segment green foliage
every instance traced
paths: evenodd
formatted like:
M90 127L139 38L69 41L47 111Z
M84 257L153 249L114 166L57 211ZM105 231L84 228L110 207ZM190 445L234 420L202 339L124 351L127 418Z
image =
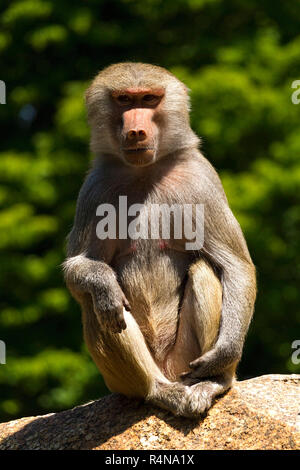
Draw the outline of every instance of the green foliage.
M70 407L107 393L105 386L83 344L79 309L64 287L60 266L64 258L65 238L72 225L76 198L89 162L88 137L83 94L90 79L104 66L117 61L134 60L156 63L169 68L191 88L192 106L192 126L203 139L203 151L220 173L231 206L243 228L257 269L259 289L255 316L251 326L239 372L240 378L262 374L299 372L299 367L291 362L291 346L300 330L300 209L300 107L291 103L291 83L300 77L300 37L299 33L300 5L297 0L287 2L224 0L93 0L83 1L4 0L0 9L0 78L7 84L7 105L0 105L1 146L0 151L0 290L0 337L7 345L7 364L0 366L0 416L3 420L26 415L44 413Z

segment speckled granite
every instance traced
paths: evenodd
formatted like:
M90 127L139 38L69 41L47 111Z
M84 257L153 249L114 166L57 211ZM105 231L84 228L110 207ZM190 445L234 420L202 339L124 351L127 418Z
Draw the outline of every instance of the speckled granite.
M0 424L0 450L11 449L63 449L136 450L149 449L154 450L185 449L189 450L206 449L300 449L300 375L268 375L236 383L231 391L217 401L205 417L198 421L175 417L167 412L148 406L137 400L130 400L119 395L111 395L90 403L63 412L35 417L24 418L6 423Z

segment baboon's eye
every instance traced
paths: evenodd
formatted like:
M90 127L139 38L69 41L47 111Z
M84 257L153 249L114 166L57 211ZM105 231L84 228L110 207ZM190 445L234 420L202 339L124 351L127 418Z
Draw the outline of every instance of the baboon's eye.
M152 94L147 94L143 96L143 101L144 101L150 104L154 104L158 102L160 98L159 96Z
M125 94L120 94L122 95L119 95L115 97L116 101L120 104L129 104L131 101L129 96Z

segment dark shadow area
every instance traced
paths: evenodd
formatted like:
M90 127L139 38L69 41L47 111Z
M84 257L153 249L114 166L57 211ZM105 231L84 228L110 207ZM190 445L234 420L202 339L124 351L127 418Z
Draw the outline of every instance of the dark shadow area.
M198 426L205 416L194 420L175 416L166 411L147 405L142 401L135 399L130 399L118 394L112 394L101 399L63 412L38 417L9 436L3 439L0 445L0 450L64 450L68 449L81 450L89 450L100 446L111 438L119 435L135 424L153 415L162 420L168 425L181 432L185 435Z

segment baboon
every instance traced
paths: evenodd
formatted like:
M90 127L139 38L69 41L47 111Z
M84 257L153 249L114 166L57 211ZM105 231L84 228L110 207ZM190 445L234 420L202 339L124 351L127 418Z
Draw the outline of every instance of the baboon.
M129 62L109 66L98 74L86 92L87 115L91 130L91 150L96 156L79 194L74 225L68 239L67 258L64 265L66 283L72 294L81 305L85 340L90 353L110 390L134 397L142 397L147 401L181 416L197 417L210 407L215 397L228 389L232 385L253 311L256 292L255 268L251 260L241 228L230 210L220 179L212 166L199 150L199 139L191 129L189 119L190 104L187 87L171 73L158 66ZM127 196L128 206L140 204L147 208L156 205L202 204L204 208L204 240L201 249L186 250L186 238L165 237L133 239L119 236L98 238L96 231L98 221L97 208L102 204L110 204L118 210L120 196Z

